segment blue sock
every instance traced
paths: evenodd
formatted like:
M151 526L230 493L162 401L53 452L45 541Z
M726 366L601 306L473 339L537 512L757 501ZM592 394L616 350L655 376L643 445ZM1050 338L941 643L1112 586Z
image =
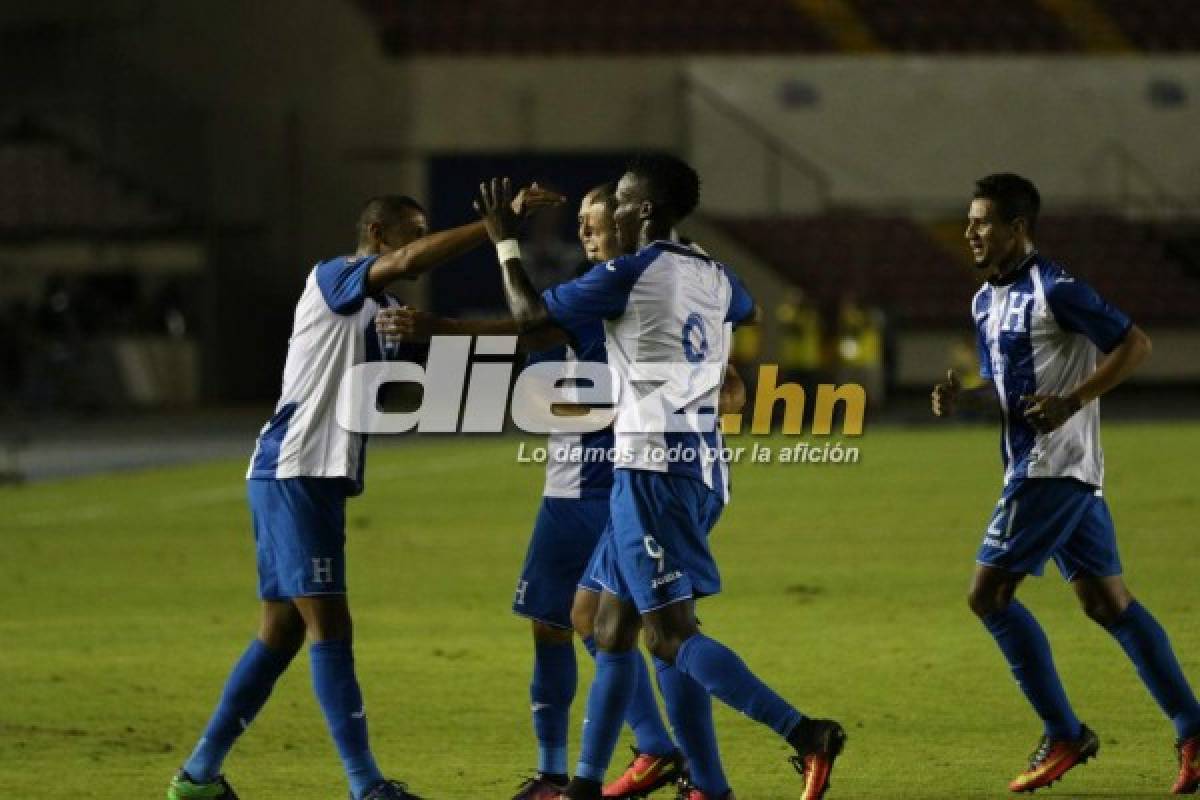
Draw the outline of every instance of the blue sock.
M1135 666L1141 679L1164 712L1173 722L1179 739L1189 738L1200 733L1200 706L1178 662L1166 633L1152 615L1135 600L1126 609L1114 624L1106 628L1119 643Z
M573 641L560 643L535 642L535 659L530 691L533 725L539 748L538 771L543 774L560 775L567 774L567 746L570 706L575 695L577 683L577 666Z
M635 737L637 750L641 753L663 756L673 753L676 747L662 719L644 657L638 651L635 663L637 682L626 713L625 719L633 731Z
M983 620L985 626L995 639L1011 668L1016 681L1043 722L1045 734L1052 739L1077 739L1081 730L1081 724L1072 709L1055 668L1049 643L1041 627L1031 613L1015 598L1002 610L986 616Z
M734 652L722 644L697 632L680 645L674 664L679 671L695 680L711 694L735 709L776 731L780 736L787 737L804 716L755 676Z
M637 676L635 660L642 657L636 650L622 652L599 651L596 658L596 673L589 695L586 716L576 777L589 780L602 782L613 753L631 697L636 687Z
M237 738L251 722L267 700L277 679L286 670L291 658L268 648L261 640L255 639L240 658L228 678L217 706L198 744L183 768L193 780L203 783L212 782L220 772L222 763Z
M708 797L720 798L730 789L721 764L713 720L711 698L704 687L668 663L656 658L655 663L659 687L662 692L673 728L688 762L692 782Z
M369 749L365 708L360 688L355 675L353 654L350 641L346 639L332 639L312 643L310 647L313 686L345 769L353 798L360 798L368 790L384 780Z
M626 720L635 734L636 746L639 752L655 755L667 755L675 751L676 747L662 720L649 678L649 673L643 658L639 658L637 666L638 674L638 683L626 715ZM586 650L595 658L597 649L593 635L582 639Z

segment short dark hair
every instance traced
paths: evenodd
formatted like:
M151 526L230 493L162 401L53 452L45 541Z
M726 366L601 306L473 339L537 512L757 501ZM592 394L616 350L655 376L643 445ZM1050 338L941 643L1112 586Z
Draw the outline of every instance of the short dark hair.
M601 202L605 205L607 211L611 213L615 206L615 195L616 187L613 182L606 182L593 187L585 193L585 197L593 195Z
M666 207L675 221L685 218L696 208L699 198L700 180L695 170L682 159L667 154L643 154L635 157L627 167L626 172L637 176L646 181L653 201Z
M380 224L386 227L393 225L408 211L414 211L424 214L425 210L415 199L406 195L381 195L370 198L366 201L359 216L358 225L358 233L361 238L364 234L366 227L372 224Z
M994 173L977 180L974 198L990 199L994 205L997 213L1003 221L1011 224L1016 218L1025 218L1031 234L1035 228L1041 204L1040 194L1034 184L1026 178L1013 173Z

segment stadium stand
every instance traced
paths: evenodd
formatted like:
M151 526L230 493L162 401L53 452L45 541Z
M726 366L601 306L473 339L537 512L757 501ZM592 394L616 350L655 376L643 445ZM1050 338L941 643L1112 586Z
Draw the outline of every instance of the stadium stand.
M831 212L809 217L724 218L711 220L797 285L803 287L828 314L848 292L886 311L895 319L907 325L940 327L962 323L966 301L979 282L966 260L966 249L951 252L926 226L904 217ZM1101 293L1118 299L1130 314L1143 321L1195 324L1195 309L1200 307L1200 280L1188 275L1175 260L1168 257L1168 238L1158 226L1133 222L1112 216L1085 214L1043 218L1039 225L1039 245L1046 254L1064 263L1068 269L1092 282Z
M10 236L40 235L48 232L65 233L113 232L140 233L178 228L182 218L179 210L170 208L156 195L115 171L105 167L97 159L26 117L19 120L0 134L0 173L6 177L0 184L0 232Z
M1056 16L1040 6L1036 0L852 0L853 4L880 41L891 50L922 52L987 51L1023 52L1030 51L1061 51L1079 48Z
M1096 0L1097 4L1108 14L1134 43L1138 48L1154 51L1194 51L1200 48L1200 4L1192 0L1140 0L1133 2L1126 0Z
M377 24L387 51L396 56L427 54L554 55L571 54L778 53L879 50L928 53L983 52L1059 52L1126 49L1122 33L1137 48L1152 51L1200 50L1200 4L1189 0L1085 0L1086 18L1078 18L1079 7L1041 0L844 0L826 4L787 0L748 0L735 4L712 0L688 0L649 4L636 0L617 0L601 5L567 4L546 0L354 0Z

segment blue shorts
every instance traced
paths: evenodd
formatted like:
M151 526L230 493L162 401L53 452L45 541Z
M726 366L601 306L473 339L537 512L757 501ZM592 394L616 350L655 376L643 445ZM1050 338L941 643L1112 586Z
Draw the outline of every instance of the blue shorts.
M248 481L248 496L256 543L260 598L264 600L282 600L304 596L346 593L345 566L345 508L348 484L342 479L300 477L280 480L256 479Z
M568 629L572 628L570 614L576 589L583 584L585 571L607 525L609 514L609 502L606 496L579 499L544 497L540 507L519 580L512 608L514 612L552 626Z
M1065 580L1071 581L1081 576L1106 577L1118 575L1122 572L1111 515L1099 489L1071 478L1035 478L1024 480L1006 489L994 512L977 556L978 563L1014 573L1041 576L1046 560L1052 556Z
M708 534L715 525L724 506L720 496L695 479L640 470L615 469L609 528L592 575L605 590L635 605L642 614L679 601L717 594L721 587L719 571L709 548Z

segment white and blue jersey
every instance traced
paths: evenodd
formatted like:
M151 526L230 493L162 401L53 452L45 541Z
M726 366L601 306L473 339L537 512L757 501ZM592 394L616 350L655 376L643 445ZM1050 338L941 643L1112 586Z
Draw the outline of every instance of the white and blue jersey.
M1005 469L1006 494L1026 478L1071 478L1094 487L1103 485L1104 466L1099 437L1099 401L1090 402L1056 431L1039 435L1023 416L1028 407L1022 397L1034 395L1066 396L1095 371L1098 352L1109 353L1122 341L1133 324L1126 314L1104 301L1092 287L1067 273L1062 267L1035 252L1002 283L985 283L973 297L972 310L977 334L982 376L994 382L1003 412L1001 452Z
M345 372L359 363L386 359L389 346L375 329L375 316L381 308L399 304L392 296L368 294L367 272L378 256L343 256L317 264L308 277L296 307L283 378L282 392L272 417L261 430L247 474L247 479L342 478L349 482L349 494L359 494L363 489L366 435L342 429L336 418L337 395Z
M613 432L610 425L600 430L581 434L553 433L548 436L546 473L543 496L555 498L607 498L612 488L612 461L608 456L613 446ZM565 329L570 339L569 343L531 356L530 363L559 360L571 364L582 362L606 363L605 334L602 324L594 320Z
M721 445L716 423L719 390L731 349L733 326L752 316L755 304L742 284L727 267L681 244L658 240L637 253L600 264L577 279L548 290L543 297L552 320L568 331L599 320L604 327L608 360L619 381L618 413L614 422L615 468L665 473L697 480L725 495L727 468L718 457Z

